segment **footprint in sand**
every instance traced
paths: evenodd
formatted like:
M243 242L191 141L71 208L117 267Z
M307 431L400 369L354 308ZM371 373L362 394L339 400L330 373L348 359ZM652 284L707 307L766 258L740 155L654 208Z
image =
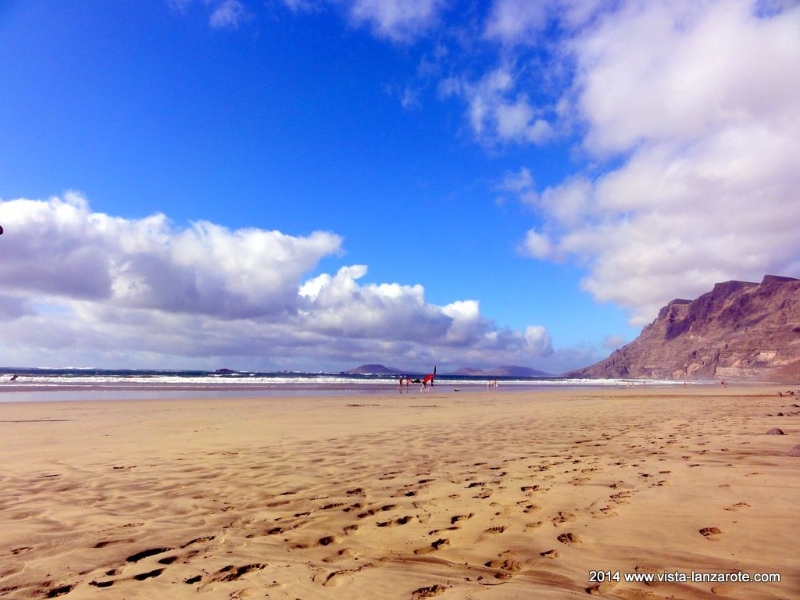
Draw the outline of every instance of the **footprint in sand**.
M495 579L510 579L514 574L519 573L522 569L522 565L519 561L512 559L506 559L504 560L495 560L486 562L485 566L490 568L500 570L495 575Z
M328 535L330 536L325 536L319 539L317 543L318 546L326 546L340 542L340 537L333 535Z
M614 581L604 581L604 582L593 585L585 589L586 593L593 595L602 595L608 593L618 584Z
M744 502L739 502L730 507L724 509L724 510L729 511L737 511L748 508L752 507L748 504Z
M165 571L165 568L159 568L134 575L130 578L136 581L143 581L158 577ZM101 588L107 588L113 586L118 580L111 579L111 580L100 581L94 580L89 582L90 586ZM112 570L107 573L107 575L116 574L116 570ZM49 594L48 597L52 597Z
M434 585L420 588L416 590L412 593L412 600L418 600L426 598L430 598L441 594L445 592L448 588L448 586L437 584Z
M398 525L404 525L410 522L414 517L407 515L396 519L377 523L377 527L390 527Z
M322 585L326 587L336 586L343 580L345 576L353 575L373 566L370 562L354 569L342 569L324 575L320 572L319 577L322 581ZM316 575L313 581L318 581Z
M715 527L705 527L701 529L698 532L708 539L713 540L718 539L722 532L719 528Z
M560 542L566 545L572 545L577 544L581 542L580 538L576 534L570 533L563 533L558 536L557 539Z
M551 518L551 522L553 523L553 526L557 527L564 523L571 522L576 520L576 516L574 513L559 511L556 516Z
M380 512L385 512L393 510L398 506L394 504L389 504L378 508L372 508L357 515L358 518L362 519L367 517L372 516Z
M163 567L158 569L155 569L147 572L138 574L133 576L133 579L137 581L142 581L160 576L164 571Z
M267 565L260 563L255 563L241 566L228 565L219 570L213 575L211 577L209 581L215 583L235 581L239 579L250 572L263 570Z
M630 498L632 494L630 491L624 491L617 493L610 496L610 500L618 504L628 504L627 498Z
M142 551L129 556L126 558L126 562L135 563L140 561L151 556L164 553L172 550L172 548L166 547L156 547L158 548L153 548Z
M209 536L206 536L195 538L184 544L179 548L184 549L191 545L204 542L213 541L215 538L214 534Z
M467 515L456 515L452 517L451 518L451 524L454 524L460 521L470 519L474 516L474 513L470 513Z
M72 591L73 585L66 585L64 586L60 586L56 588L53 588L48 591L46 595L47 598L52 598L64 595Z
M423 548L415 550L413 554L422 555L427 554L446 546L450 545L449 539L444 538L440 538L433 542L430 546Z

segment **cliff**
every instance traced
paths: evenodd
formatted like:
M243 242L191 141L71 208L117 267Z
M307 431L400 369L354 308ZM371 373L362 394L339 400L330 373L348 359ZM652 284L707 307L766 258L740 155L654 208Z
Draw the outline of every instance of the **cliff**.
M800 381L800 279L767 275L760 284L737 281L716 284L713 290L692 301L677 299L661 309L655 321L643 329L638 338L595 365L565 374L570 377L603 378L643 378L683 380L706 379Z

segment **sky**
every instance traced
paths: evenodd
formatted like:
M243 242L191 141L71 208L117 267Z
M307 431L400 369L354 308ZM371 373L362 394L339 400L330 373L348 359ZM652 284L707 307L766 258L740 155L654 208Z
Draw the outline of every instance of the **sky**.
M783 0L73 0L0 0L0 276L0 366L339 371L370 362L415 371L519 365L555 374L592 364L633 339L672 298L695 298L727 279L759 281L767 274L800 277L800 2Z

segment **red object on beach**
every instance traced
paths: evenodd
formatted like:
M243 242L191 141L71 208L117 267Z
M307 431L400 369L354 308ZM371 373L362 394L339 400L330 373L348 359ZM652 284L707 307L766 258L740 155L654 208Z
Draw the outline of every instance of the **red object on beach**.
M436 374L436 366L435 366L432 374L429 374L424 377L423 382L423 384L426 388L428 383L432 384Z

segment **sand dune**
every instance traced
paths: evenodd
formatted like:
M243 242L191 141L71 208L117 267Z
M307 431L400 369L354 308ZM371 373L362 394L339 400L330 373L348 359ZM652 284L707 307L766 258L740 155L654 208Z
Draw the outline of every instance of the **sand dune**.
M800 523L797 517L800 459L787 454L800 440L800 398L777 395L777 388L691 386L605 390L397 394L335 398L0 404L0 596L10 598L302 598L472 599L581 598L591 594L623 599L800 598L800 566L795 555ZM691 573L780 573L781 582L626 582L628 573ZM619 572L621 581L590 580L590 571ZM771 427L780 427L786 435L766 435Z

